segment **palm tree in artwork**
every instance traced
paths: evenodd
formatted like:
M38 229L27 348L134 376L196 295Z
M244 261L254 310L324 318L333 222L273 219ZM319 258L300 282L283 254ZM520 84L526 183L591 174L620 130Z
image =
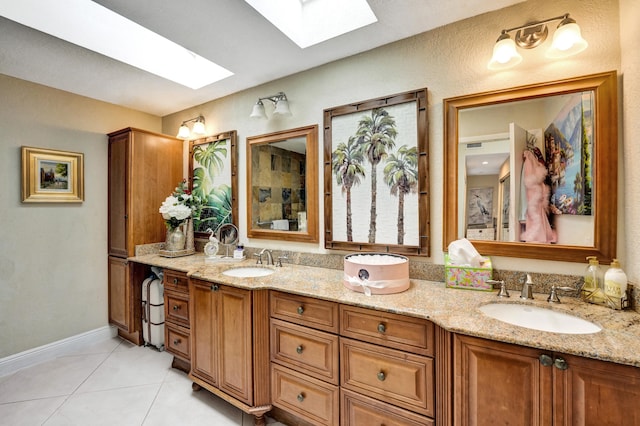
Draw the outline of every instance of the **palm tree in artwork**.
M398 195L397 243L401 246L404 242L404 237L405 233L404 226L404 199L405 195L417 191L418 181L418 169L417 164L418 160L417 151L417 147L410 148L406 145L402 145L397 152L389 155L384 170L384 181L390 188L391 195Z
M364 160L364 155L353 136L348 139L348 144L340 143L332 154L332 170L336 178L336 183L342 187L342 193L346 195L346 216L347 242L353 242L352 227L351 190L354 185L359 185L366 174L363 164Z
M224 168L224 161L227 156L227 148L226 144L227 140L219 140L208 144L196 145L193 149L192 157L203 167L194 168L194 182L193 191L202 199L207 199L209 195L213 190L213 180Z
M229 215L231 210L227 208L231 201L230 191L225 188L221 187L216 188L214 184L214 178L222 173L225 165L224 163L228 153L227 146L227 140L220 140L205 144L195 145L192 152L192 158L199 163L200 167L195 167L193 170L192 194L204 202L203 217L198 217L194 218L194 225L196 232L201 232L208 227L215 229L219 224L227 222L219 222L220 218Z
M371 198L370 221L368 240L369 243L375 243L377 208L376 202L377 198L377 166L387 155L387 151L393 149L395 145L395 138L397 134L395 119L385 110L381 108L376 108L371 111L371 116L363 116L359 122L356 133L357 141L368 160L371 165Z

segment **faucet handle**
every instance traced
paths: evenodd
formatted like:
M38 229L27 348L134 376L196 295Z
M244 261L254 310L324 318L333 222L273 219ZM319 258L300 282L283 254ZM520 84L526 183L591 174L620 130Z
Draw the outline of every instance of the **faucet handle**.
M558 296L558 291L569 292L576 292L576 294L579 294L580 290L572 287L567 287L557 286L553 284L550 290L550 293L547 299L547 302L554 303L561 303L561 302Z
M282 261L285 260L285 261L289 260L288 256L284 255L283 256L279 256L277 259L276 267L282 267Z
M263 264L262 259L262 253L254 253L254 256L258 258L257 259L256 264L260 264L261 266Z
M505 281L503 280L498 281L496 280L487 280L486 283L494 285L499 284L500 284L500 288L497 294L497 297L510 297L510 295L506 287Z

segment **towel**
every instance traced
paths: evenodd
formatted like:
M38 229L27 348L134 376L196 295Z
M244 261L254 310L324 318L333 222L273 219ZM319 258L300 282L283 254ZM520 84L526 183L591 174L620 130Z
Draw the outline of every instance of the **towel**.
M286 218L281 220L273 220L272 223L272 229L277 230L289 230L289 222Z

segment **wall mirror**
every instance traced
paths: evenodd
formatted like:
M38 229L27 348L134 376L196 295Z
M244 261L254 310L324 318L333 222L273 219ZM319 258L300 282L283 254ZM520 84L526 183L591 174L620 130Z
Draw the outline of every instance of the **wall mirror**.
M258 238L308 242L318 242L317 148L318 126L312 125L263 135L247 137L247 234L249 238Z
M444 100L445 171L443 248L445 252L450 242L466 236L481 254L514 257L579 262L592 255L606 263L616 256L617 228L617 80L616 71L565 80L452 98Z

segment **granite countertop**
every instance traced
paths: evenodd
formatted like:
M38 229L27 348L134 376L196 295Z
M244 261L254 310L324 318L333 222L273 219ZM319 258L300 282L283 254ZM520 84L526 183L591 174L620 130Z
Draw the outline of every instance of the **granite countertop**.
M457 333L547 350L565 353L640 367L640 314L634 311L617 311L601 306L589 304L575 298L561 296L562 304L550 304L546 302L547 294L534 293L534 300L521 300L513 291L510 298L496 298L496 292L472 291L446 288L443 282L410 279L410 289L398 294L368 296L348 289L342 284L343 270L286 264L281 268L261 265L276 270L272 275L252 278L235 278L221 274L226 269L256 265L254 260L234 261L206 260L200 252L190 256L171 258L150 254L129 258L130 261L186 272L191 277L247 289L272 289L352 305L428 319L450 332ZM543 307L571 314L591 321L602 327L602 331L592 334L564 334L539 331L511 325L487 316L477 309L481 306L493 302L502 303L520 303Z

